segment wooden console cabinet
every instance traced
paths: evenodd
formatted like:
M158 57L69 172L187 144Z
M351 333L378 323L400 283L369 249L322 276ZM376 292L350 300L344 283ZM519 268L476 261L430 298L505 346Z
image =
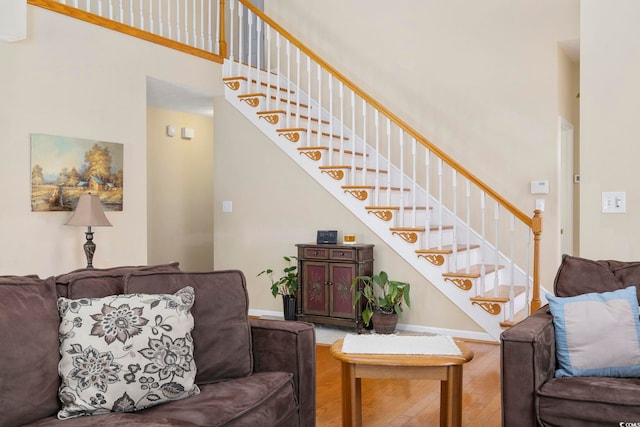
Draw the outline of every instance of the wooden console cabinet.
M354 327L359 331L364 327L361 316L364 300L354 308L353 304L356 290L351 288L351 283L355 277L363 275L373 275L373 245L369 244L339 245L327 244L297 244L298 252L298 267L299 283L297 303L297 320L348 327Z

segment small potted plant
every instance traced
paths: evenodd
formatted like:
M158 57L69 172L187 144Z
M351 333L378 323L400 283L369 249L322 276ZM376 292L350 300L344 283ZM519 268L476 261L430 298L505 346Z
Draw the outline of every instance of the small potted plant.
M298 258L294 256L284 256L283 259L287 262L287 266L283 268L282 276L278 278L273 277L274 273L274 269L265 269L256 276L267 275L271 283L271 291L274 298L278 295L282 295L283 301L284 316L285 320L296 320L296 297L298 286L298 279L297 266L294 262L293 266L291 261Z
M400 315L403 312L402 303L405 302L407 307L410 307L410 284L405 282L396 281L390 280L386 272L382 271L379 274L371 276L361 276L355 277L352 283L352 288L359 286L362 282L362 288L357 291L354 300L354 306L359 302L361 297L365 299L365 306L362 312L363 323L368 327L371 322L376 333L382 333L389 334L394 332Z

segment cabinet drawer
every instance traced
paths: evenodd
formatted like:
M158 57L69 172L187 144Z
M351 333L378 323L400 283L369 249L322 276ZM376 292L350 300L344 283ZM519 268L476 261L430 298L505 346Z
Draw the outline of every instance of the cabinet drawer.
M303 248L303 257L309 259L329 259L329 248L309 247L307 248Z
M333 260L346 260L351 261L355 260L356 256L356 251L353 249L331 249L330 251L329 258Z

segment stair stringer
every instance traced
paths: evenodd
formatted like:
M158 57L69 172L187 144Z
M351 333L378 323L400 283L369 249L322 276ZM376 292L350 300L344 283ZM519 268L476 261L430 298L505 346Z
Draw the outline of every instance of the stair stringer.
M367 200L358 200L342 188L344 183L329 177L317 166L321 166L298 151L298 144L284 138L274 125L258 117L255 106L239 100L238 95L241 91L232 89L227 86L225 90L225 98L306 172L404 259L408 263L434 286L477 323L493 340L498 341L503 328L500 324L504 317L492 314L470 299L474 294L454 286L444 278L442 266L436 266L415 255L416 245L409 243L400 238L391 231L388 224L366 211ZM459 225L466 226L462 220L453 216L453 213L444 206L440 209L438 200L428 194L429 205L437 207L443 218L437 218L438 222L453 224L454 220ZM310 106L308 115L324 119L328 118L328 112L323 110L301 91L298 99ZM345 125L344 136L350 138L350 149L357 149L358 138ZM511 301L516 312L526 307L525 297L521 295L515 301ZM515 276L525 277L520 283L531 282L522 269L516 268ZM498 263L504 265L510 262L504 254L498 252ZM473 236L471 244L483 238L473 230L469 234ZM293 91L298 89L289 81L280 85ZM396 176L400 173L394 165L389 165L393 175ZM486 275L492 281L493 274L504 275L500 271ZM499 278L498 284L505 283L505 278ZM403 177L403 183L412 181L407 177ZM332 122L334 126L339 121L333 117ZM467 244L458 240L457 244ZM374 151L370 146L368 152ZM282 81L283 77L277 77ZM329 129L330 133L335 129Z

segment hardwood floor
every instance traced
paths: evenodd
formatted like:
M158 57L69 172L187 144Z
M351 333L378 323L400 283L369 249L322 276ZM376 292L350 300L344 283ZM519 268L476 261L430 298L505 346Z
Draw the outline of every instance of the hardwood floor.
M440 382L430 380L406 380L362 379L363 427L388 427L439 426ZM472 361L464 365L463 384L463 427L501 427L500 378L500 348L498 344L487 343L467 342L467 346L475 353ZM342 425L341 412L341 400L340 363L331 356L328 345L317 345L317 357L316 422L317 427L338 427Z

